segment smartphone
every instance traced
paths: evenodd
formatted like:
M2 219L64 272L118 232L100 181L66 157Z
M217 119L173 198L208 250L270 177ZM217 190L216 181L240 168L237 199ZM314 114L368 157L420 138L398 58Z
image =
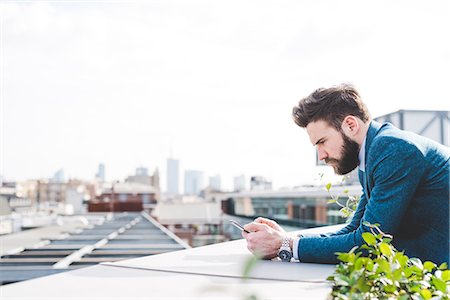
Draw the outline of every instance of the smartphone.
M229 220L230 223L241 230L247 233L251 233L250 232L244 229L244 227L237 222L233 220Z

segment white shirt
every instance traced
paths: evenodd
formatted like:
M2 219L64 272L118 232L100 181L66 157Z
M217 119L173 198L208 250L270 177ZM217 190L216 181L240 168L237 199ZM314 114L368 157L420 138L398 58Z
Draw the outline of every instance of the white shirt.
M359 161L360 162L358 167L361 171L365 172L365 147L367 135L366 136L362 144L358 155Z

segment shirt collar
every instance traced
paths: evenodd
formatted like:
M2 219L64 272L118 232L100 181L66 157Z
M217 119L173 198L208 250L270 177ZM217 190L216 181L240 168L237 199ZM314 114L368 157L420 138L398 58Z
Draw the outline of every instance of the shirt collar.
M368 135L366 135L359 151L358 157L359 159L359 166L358 166L361 171L365 172L365 147L367 136Z

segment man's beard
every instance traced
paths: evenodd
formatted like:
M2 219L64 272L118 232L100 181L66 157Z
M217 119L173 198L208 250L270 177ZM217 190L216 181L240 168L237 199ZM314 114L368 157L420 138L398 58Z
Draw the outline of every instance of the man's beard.
M356 168L359 164L359 156L358 158L359 150L359 144L347 137L345 134L341 133L344 142L342 148L341 155L341 159L339 160L332 158L324 160L328 164L332 163L335 173L339 175L343 175L347 174Z

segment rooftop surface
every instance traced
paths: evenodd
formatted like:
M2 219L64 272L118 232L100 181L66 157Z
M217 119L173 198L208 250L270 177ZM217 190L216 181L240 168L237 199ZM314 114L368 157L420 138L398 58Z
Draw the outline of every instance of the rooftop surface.
M52 226L20 232L7 236L0 240L2 248L7 248L2 255L0 261L0 284L7 284L29 279L68 271L98 264L102 262L110 262L163 253L191 247L153 219L147 213L141 213L129 213L107 214L93 224L84 228L64 233L57 230L57 226ZM61 230L74 229L66 226L61 226ZM13 246L17 248L9 249Z
M278 261L258 261L252 269L248 278L243 278L243 268L252 256L247 249L244 239L218 244L114 262L105 262L89 267L7 285L0 287L0 295L2 299L246 299L252 295L260 299L325 299L330 292L331 285L325 279L333 272L334 266L330 265L299 263L285 263ZM337 230L344 225L322 227L293 232L292 234L303 232L325 232Z

